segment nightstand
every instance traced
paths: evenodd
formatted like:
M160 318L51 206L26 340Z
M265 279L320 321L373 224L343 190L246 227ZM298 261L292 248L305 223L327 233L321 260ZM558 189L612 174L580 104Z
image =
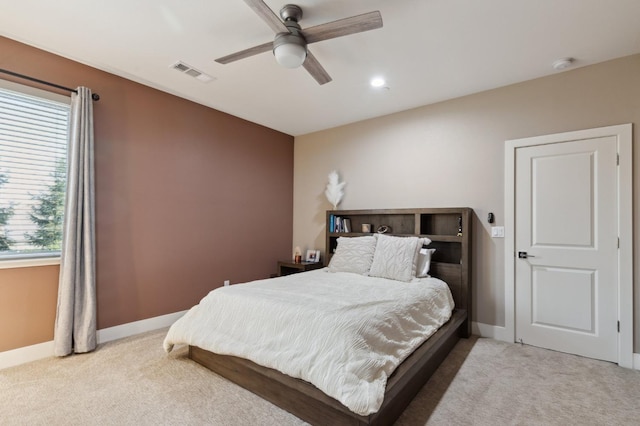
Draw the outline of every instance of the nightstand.
M323 262L305 262L297 263L290 261L278 261L278 276L282 276L323 268Z

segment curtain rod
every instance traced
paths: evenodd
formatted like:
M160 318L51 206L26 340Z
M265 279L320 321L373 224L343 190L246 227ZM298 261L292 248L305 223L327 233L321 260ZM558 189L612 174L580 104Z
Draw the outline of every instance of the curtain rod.
M0 69L0 73L8 74L9 75L41 84L67 91L77 93L77 90L49 82L32 77L28 76L4 69ZM100 97L97 93L93 93L91 98L95 101L99 101Z

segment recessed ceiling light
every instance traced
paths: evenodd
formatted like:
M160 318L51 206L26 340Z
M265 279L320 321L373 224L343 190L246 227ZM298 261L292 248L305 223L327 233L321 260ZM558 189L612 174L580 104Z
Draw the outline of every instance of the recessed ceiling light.
M566 58L562 58L557 60L553 62L552 67L556 70L563 70L571 66L575 60L574 58L568 57Z
M370 83L372 87L380 88L385 86L386 82L382 77L376 77L372 79Z

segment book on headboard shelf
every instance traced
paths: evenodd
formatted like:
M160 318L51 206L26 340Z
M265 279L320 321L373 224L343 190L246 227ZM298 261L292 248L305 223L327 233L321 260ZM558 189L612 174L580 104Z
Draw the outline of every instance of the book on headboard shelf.
M329 224L329 232L334 233L347 233L351 232L351 219L335 215L330 215Z

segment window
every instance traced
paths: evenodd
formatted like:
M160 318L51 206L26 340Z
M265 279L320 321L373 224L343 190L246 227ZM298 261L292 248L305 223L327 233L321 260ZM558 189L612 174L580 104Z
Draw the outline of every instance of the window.
M66 182L66 167L70 98L3 82L0 86L0 260L30 257L44 257L59 256L61 242Z

